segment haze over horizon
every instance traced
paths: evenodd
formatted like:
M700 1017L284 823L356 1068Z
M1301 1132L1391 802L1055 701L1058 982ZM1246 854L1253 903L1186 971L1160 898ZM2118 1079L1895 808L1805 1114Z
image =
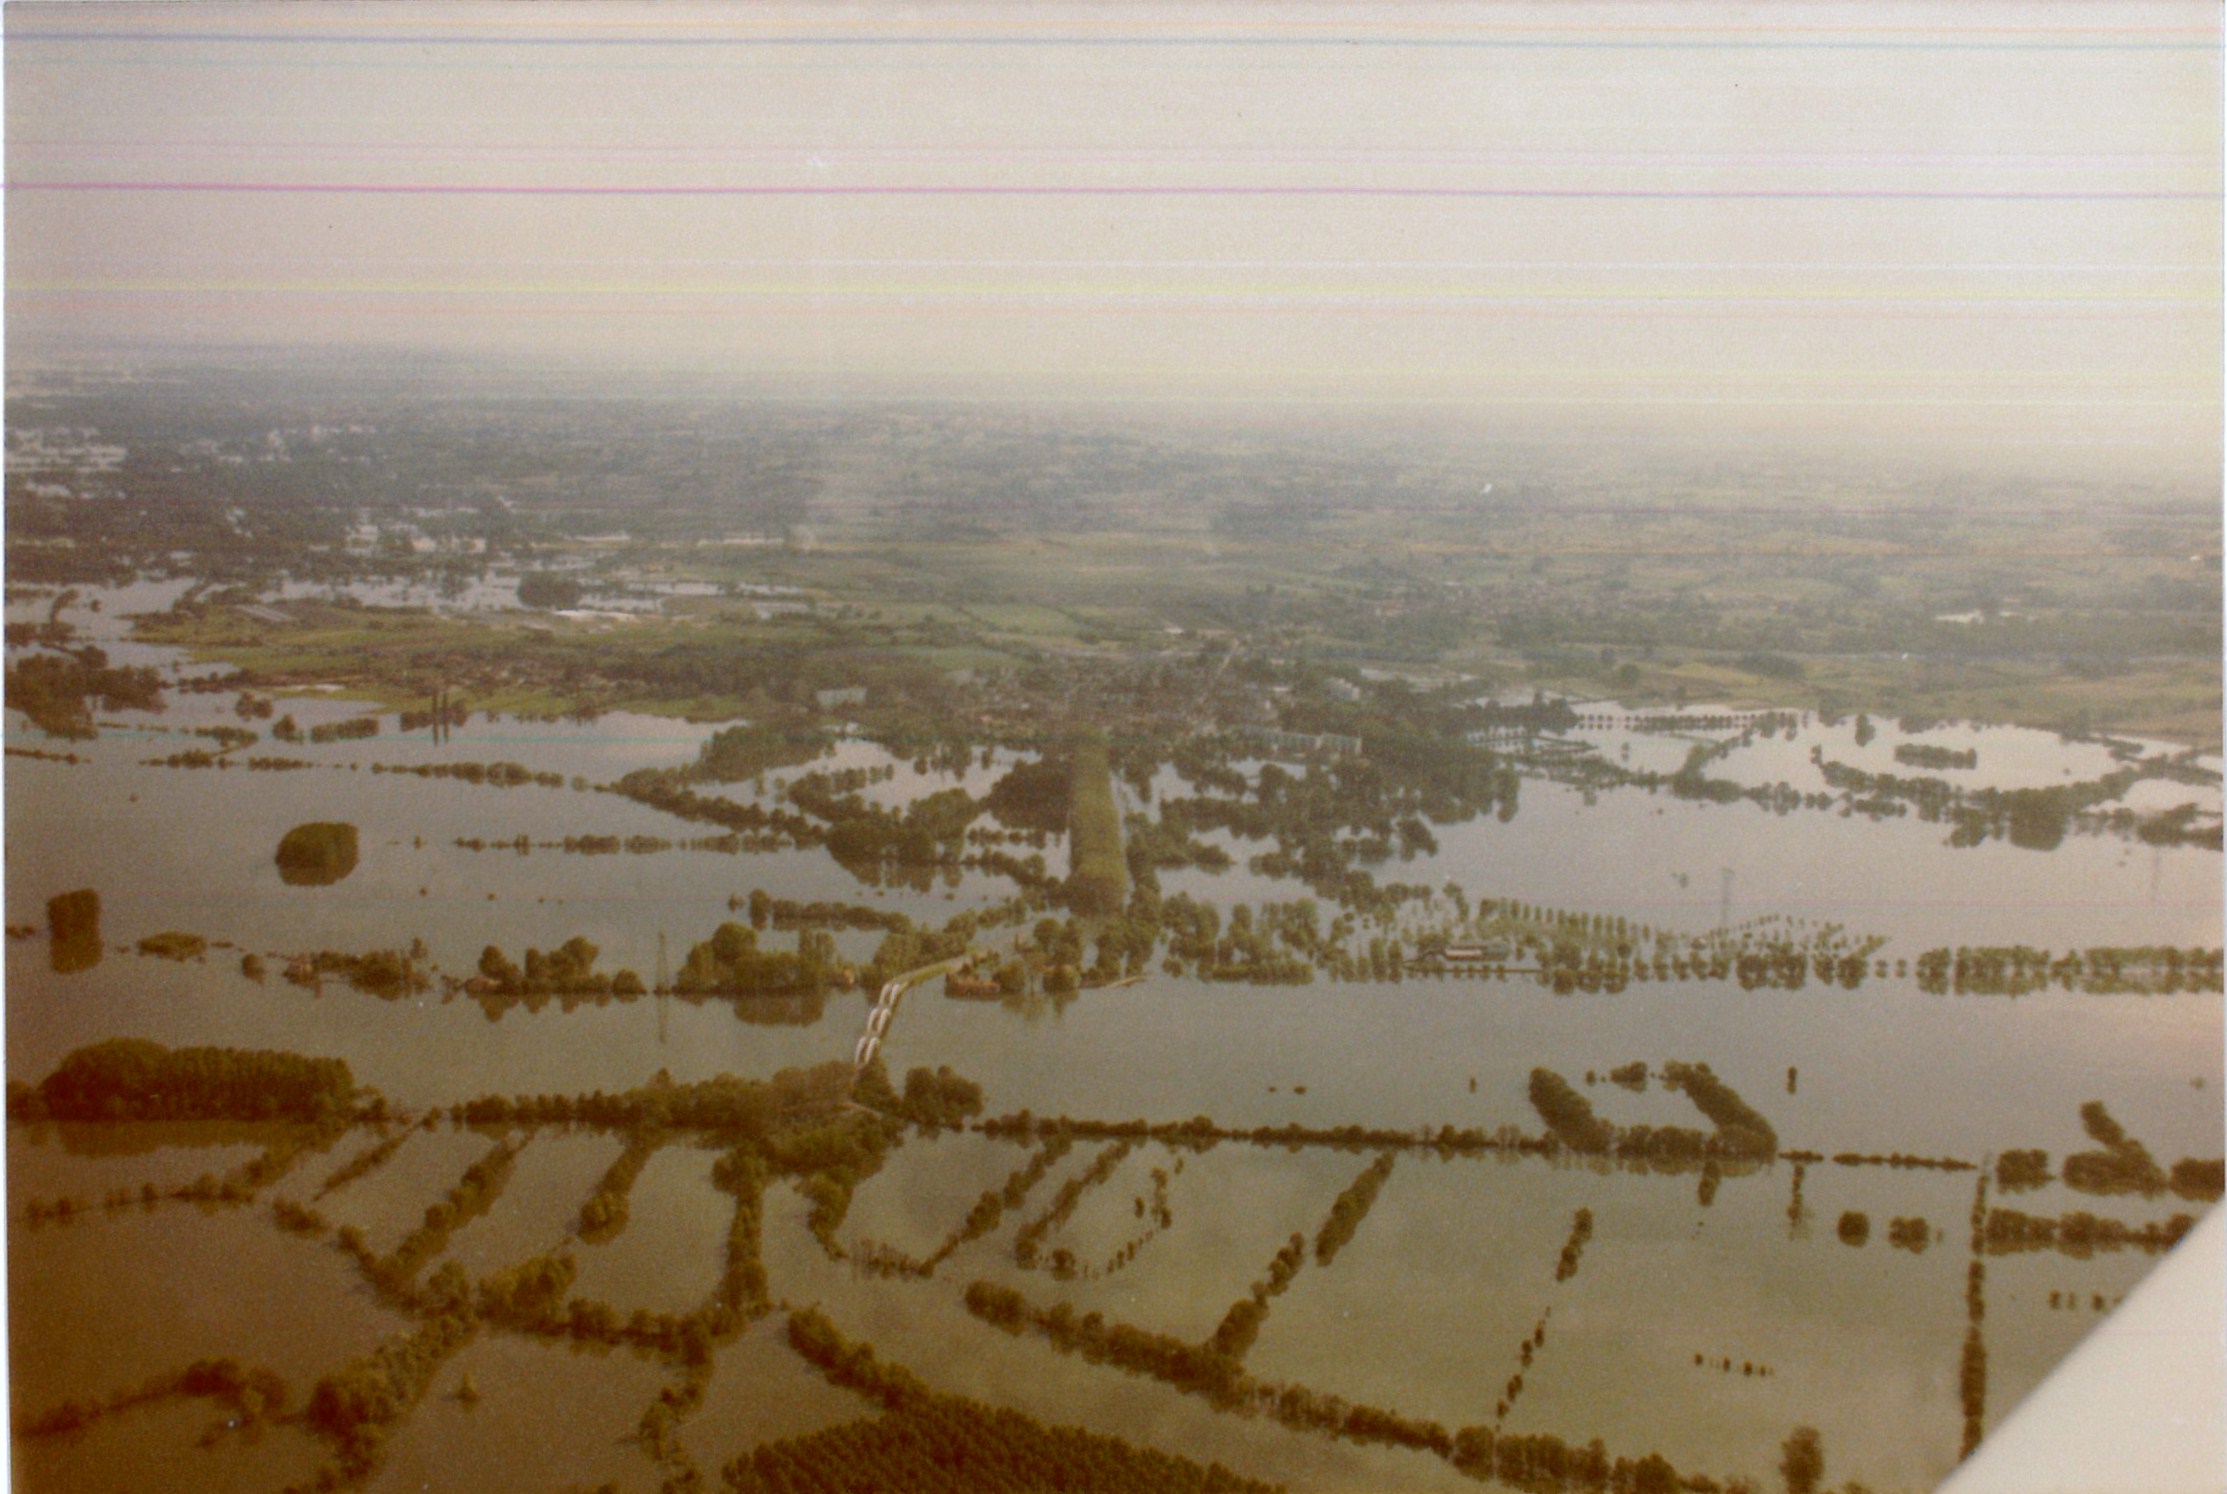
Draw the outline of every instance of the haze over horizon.
M2219 12L2199 5L1826 5L1754 15L1726 5L1209 8L562 7L28 6L7 11L8 347L15 362L68 352L376 348L569 370L687 371L812 397L896 395L1121 403L1471 410L1559 429L1639 425L1792 442L1926 445L1983 464L2004 453L2144 477L2217 475L2221 394Z

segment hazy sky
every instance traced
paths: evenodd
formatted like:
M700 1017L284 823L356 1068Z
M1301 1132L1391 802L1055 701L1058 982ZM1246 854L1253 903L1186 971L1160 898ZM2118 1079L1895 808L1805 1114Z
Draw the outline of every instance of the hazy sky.
M1175 400L1407 402L1911 436L1946 435L2135 461L2213 461L2221 398L2221 58L2216 5L1676 3L1663 5L1057 6L12 5L5 11L7 335L12 357L99 344L405 345L553 361L705 366L772 388Z

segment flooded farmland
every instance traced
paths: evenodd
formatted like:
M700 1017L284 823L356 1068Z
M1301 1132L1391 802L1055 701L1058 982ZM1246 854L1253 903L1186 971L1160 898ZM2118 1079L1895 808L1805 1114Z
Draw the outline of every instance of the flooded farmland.
M682 957L764 896L864 910L826 936L837 966L867 967L890 927L937 928L972 913L966 946L1021 977L982 1000L916 984L880 1036L877 1067L963 1076L980 1095L948 1116L897 1106L885 1140L833 1174L774 1142L754 1181L764 1302L804 1308L955 1393L1306 1487L1456 1487L1460 1454L1428 1429L1550 1439L1721 1478L1765 1476L1791 1426L1815 1427L1838 1475L1876 1489L1925 1488L2024 1395L2213 1196L2221 1147L2218 850L2143 841L2109 822L2115 804L2217 824L2218 781L2167 745L1799 718L1653 730L1639 717L1516 748L1516 810L1449 823L1386 872L1416 891L1313 950L1310 975L1251 980L1171 955L1059 989L1009 879L955 861L925 878L862 878L819 844L743 849L613 787L635 770L686 768L711 730L623 713L581 723L472 718L437 733L375 711L370 735L293 747L294 770L166 765L169 746L228 696L118 718L60 760L11 718L9 817L9 1072L35 1082L76 1051L115 1038L338 1057L377 1105L297 1138L266 1125L15 1123L9 1136L17 1417L90 1406L207 1358L269 1371L298 1406L330 1375L405 1337L433 1282L496 1282L522 1264L563 1262L556 1297L441 1359L369 1486L404 1487L435 1460L486 1487L537 1487L579 1468L628 1488L864 1414L856 1391L820 1385L771 1317L745 1316L709 1340L702 1377L654 1341L731 1288L735 1156L710 1132L615 1132L529 1097L642 1094L852 1062L872 990L684 992ZM1906 743L1977 756L1971 789L2124 782L2051 848L1957 844L1940 816L1852 813L1827 764L1882 774ZM731 800L777 808L802 773L852 774L890 814L952 790L980 798L1030 758L1013 752L940 767L842 739ZM1316 894L1239 828L1201 833L1228 853L1161 873L1157 893L1265 922ZM485 978L482 951L552 950L577 937L638 983L509 997ZM32 1484L62 1488L178 1419L122 1411L19 1465ZM355 825L359 859L337 882L288 886L270 860L288 827L315 820ZM1170 1344L1213 1344L1242 1302L1263 1304L1210 1382L1105 1347L1102 1323ZM1178 766L1115 789L1131 824L1197 823L1204 790ZM98 959L59 970L43 903L76 886L99 893ZM303 1460L307 1438L281 1424L261 1443L180 1465L210 1488ZM1728 789L1713 799L1615 779L1630 761L1684 764L1701 748ZM2098 1181L2095 1102L2155 1175ZM2178 950L2170 979L2146 955L2050 977L2048 961L2103 946ZM1334 1257L1318 1241L1373 1158L1390 1160ZM1393 1431L1376 1437L1307 1426L1316 1406L1382 1408ZM383 984L317 951L403 950L407 976ZM2041 976L1988 986L1978 950L2027 949ZM1692 1127L1760 1115L1769 1145L1720 1148ZM429 1211L501 1156L490 1185L427 1239ZM1608 1142L1541 1104L1538 1072L1555 1074ZM343 700L289 703L297 728L364 718ZM515 762L514 787L411 770ZM1322 770L1239 756L1234 784ZM204 941L182 960L140 945L167 930ZM1984 1397L1959 1390L1972 1341L1984 1344ZM1675 1076L1699 1062L1719 1081L1701 1105ZM618 1226L584 1224L602 1195L620 1199ZM2043 1155L2039 1180L2001 1170L2020 1151ZM526 1097L499 1115L467 1110L477 1096ZM763 945L797 944L762 905ZM547 1436L556 1404L578 1446Z

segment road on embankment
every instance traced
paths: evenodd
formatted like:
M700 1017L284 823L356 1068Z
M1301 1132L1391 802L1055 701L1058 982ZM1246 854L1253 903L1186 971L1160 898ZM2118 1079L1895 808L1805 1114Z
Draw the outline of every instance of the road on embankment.
M854 1053L854 1072L863 1072L876 1056L880 1042L893 1022L905 989L936 977L966 970L976 958L976 952L971 949L955 957L903 973L882 985Z

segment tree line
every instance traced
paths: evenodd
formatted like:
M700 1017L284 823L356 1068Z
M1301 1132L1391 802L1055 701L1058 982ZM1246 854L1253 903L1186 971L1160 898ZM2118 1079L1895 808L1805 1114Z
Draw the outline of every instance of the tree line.
M723 1479L733 1494L814 1494L827 1489L901 1489L910 1494L1035 1494L1054 1488L1081 1494L1268 1494L1276 1487L1236 1475L1218 1464L1205 1465L1103 1435L1047 1425L1018 1412L932 1391L910 1372L878 1359L869 1346L848 1342L816 1309L791 1313L786 1332L791 1347L835 1384L864 1396L882 1408L879 1417L762 1445L725 1465Z
M1434 1454L1474 1478L1499 1480L1535 1494L1678 1494L1681 1490L1716 1491L1725 1486L1703 1475L1681 1475L1661 1454L1611 1458L1598 1441L1580 1449L1552 1434L1500 1435L1490 1426L1468 1426L1450 1434L1442 1425L1294 1385L1255 1381L1234 1359L1203 1346L1105 1319L1096 1312L1078 1315L1065 1302L1040 1309L1011 1289L980 1280L968 1286L964 1301L969 1313L1007 1332L1035 1331L1063 1350L1156 1379L1228 1411L1254 1410L1293 1430Z
M189 1182L164 1189L149 1180L136 1190L123 1186L108 1190L100 1206L113 1213L136 1206L150 1212L164 1202L191 1203L205 1208L220 1206L235 1207L248 1205L259 1191L285 1176L306 1155L330 1145L338 1132L353 1121L368 1117L360 1112L356 1115L337 1115L313 1125L290 1125L254 1156L220 1176L205 1171ZM23 1202L25 1219L34 1227L50 1220L65 1224L92 1213L93 1203L65 1197L47 1200L33 1196Z
M415 1328L378 1346L371 1353L317 1382L305 1410L308 1427L334 1446L343 1478L358 1482L372 1471L384 1442L423 1398L442 1366L476 1336L478 1325L466 1306L425 1317Z
M663 837L639 834L622 837L615 835L573 835L537 841L522 832L508 840L460 836L452 843L459 848L477 852L508 850L522 856L538 849L588 856L657 854L678 849L685 851L737 855L762 849L754 838L731 832L721 835L685 838L677 842Z
M1999 1255L2051 1250L2074 1259L2087 1259L2096 1254L2132 1250L2154 1255L2170 1250L2194 1227L2194 1218L2179 1212L2162 1221L2153 1220L2138 1226L2116 1219L2098 1217L2085 1211L2074 1211L2058 1217L2034 1216L1998 1206L1987 1211L1983 1242L1986 1254Z
M406 1287L423 1264L442 1252L453 1232L486 1213L505 1190L526 1137L499 1139L486 1154L473 1162L442 1198L427 1206L419 1226L404 1237L386 1257L368 1259L367 1268L373 1278L399 1288Z
M1034 1217L1024 1222L1012 1242L1013 1259L1024 1269L1034 1269L1038 1261L1044 1236L1065 1223L1088 1192L1106 1181L1137 1144L1134 1139L1122 1139L1107 1147L1080 1173L1064 1182L1049 1204ZM1065 1276L1074 1273L1071 1257L1063 1266L1056 1264L1055 1252L1055 1274Z
M17 1437L36 1439L71 1436L110 1416L173 1399L192 1398L212 1400L227 1414L219 1429L235 1430L252 1439L264 1425L285 1418L290 1392L282 1379L272 1370L244 1368L235 1358L223 1357L196 1360L181 1370L156 1375L138 1386L100 1398L71 1398L37 1414L17 1415L13 1429Z
M1662 1077L1665 1086L1683 1092L1716 1126L1708 1136L1692 1128L1637 1125L1621 1129L1595 1115L1590 1101L1560 1074L1542 1067L1532 1070L1527 1095L1555 1141L1584 1155L1605 1155L1657 1165L1702 1165L1722 1159L1734 1162L1765 1162L1777 1156L1776 1130L1705 1064L1670 1063L1663 1066Z
M1061 1116L1039 1117L1026 1110L980 1122L983 1134L1031 1140L1038 1135L1065 1135L1079 1140L1150 1139L1172 1147L1204 1150L1222 1141L1289 1148L1320 1146L1349 1151L1399 1149L1431 1150L1443 1155L1474 1155L1486 1153L1550 1154L1559 1146L1553 1137L1526 1137L1509 1125L1490 1135L1477 1128L1401 1129L1362 1126L1312 1127L1295 1123L1247 1128L1223 1127L1204 1115L1178 1122L1112 1121Z
M461 761L452 762L409 764L383 764L375 762L370 765L374 774L410 774L421 778L454 780L471 784L507 788L534 785L551 788L566 787L565 775L551 771L535 771L515 762L503 761L488 763ZM583 787L585 781L581 780L574 787Z
M1256 1341L1273 1299L1284 1292L1302 1267L1308 1250L1305 1235L1295 1231L1272 1258L1263 1276L1251 1283L1246 1296L1231 1304L1207 1342L1211 1350L1225 1359L1241 1362Z
M1312 1243L1317 1263L1326 1268L1350 1240L1369 1211L1394 1165L1395 1153L1385 1152L1372 1161L1333 1202L1328 1215Z
M888 933L912 928L912 920L902 912L843 902L818 901L804 902L771 896L763 888L756 888L745 899L729 898L729 911L746 910L752 929L784 931L808 927L820 928L879 929Z
M994 1232L1009 1210L1018 1209L1045 1175L1072 1147L1071 1137L1053 1134L997 1187L984 1190L963 1218L926 1258L917 1260L893 1248L876 1244L863 1245L853 1251L853 1258L861 1268L876 1275L928 1278L947 1257L966 1244Z
M646 988L637 973L625 969L613 975L598 973L594 968L601 952L583 936L575 936L546 953L531 946L524 951L522 964L512 962L496 945L485 946L479 959L477 978L467 986L476 993L507 997L608 994L623 997L643 995Z
M1172 1210L1168 1202L1169 1169L1154 1166L1150 1171L1152 1185L1149 1202L1143 1193L1132 1197L1133 1216L1144 1222L1141 1231L1130 1236L1114 1247L1104 1265L1096 1270L1085 1267L1082 1274L1095 1277L1109 1276L1131 1265L1143 1248L1173 1223ZM1183 1157L1174 1158L1174 1171L1180 1173L1184 1165Z
M689 1084L677 1084L661 1076L644 1085L614 1094L598 1090L585 1095L485 1096L453 1104L448 1112L456 1123L478 1127L573 1124L630 1133L644 1128L700 1132L709 1136L739 1140L767 1137L779 1126L813 1123L833 1114L849 1093L853 1070L848 1062L836 1061L806 1069L784 1069L767 1080L725 1075Z
M1562 1249L1556 1265L1555 1278L1557 1283L1571 1279L1576 1274L1583 1250L1593 1234L1593 1216L1589 1208L1580 1207L1576 1212L1570 1234Z
M355 990L392 1000L424 991L431 987L431 977L421 965L425 953L421 942L406 950L377 950L356 954L333 950L320 950L291 959L283 973L290 983L307 988L319 988L326 977L337 977Z
M624 1230L629 1216L628 1202L632 1187L652 1157L669 1141L668 1135L646 1127L629 1136L620 1154L606 1171L582 1208L575 1229L582 1241L600 1244L616 1237Z
M321 1184L316 1197L321 1198L372 1172L389 1160L411 1136L412 1128L403 1126L393 1135L375 1142L352 1157L326 1177Z
M2222 991L2223 950L2166 946L2101 946L2058 953L2026 946L1955 947L1929 949L1914 961L1918 987L1929 994L2025 995L2055 989L2095 995L2140 995Z

